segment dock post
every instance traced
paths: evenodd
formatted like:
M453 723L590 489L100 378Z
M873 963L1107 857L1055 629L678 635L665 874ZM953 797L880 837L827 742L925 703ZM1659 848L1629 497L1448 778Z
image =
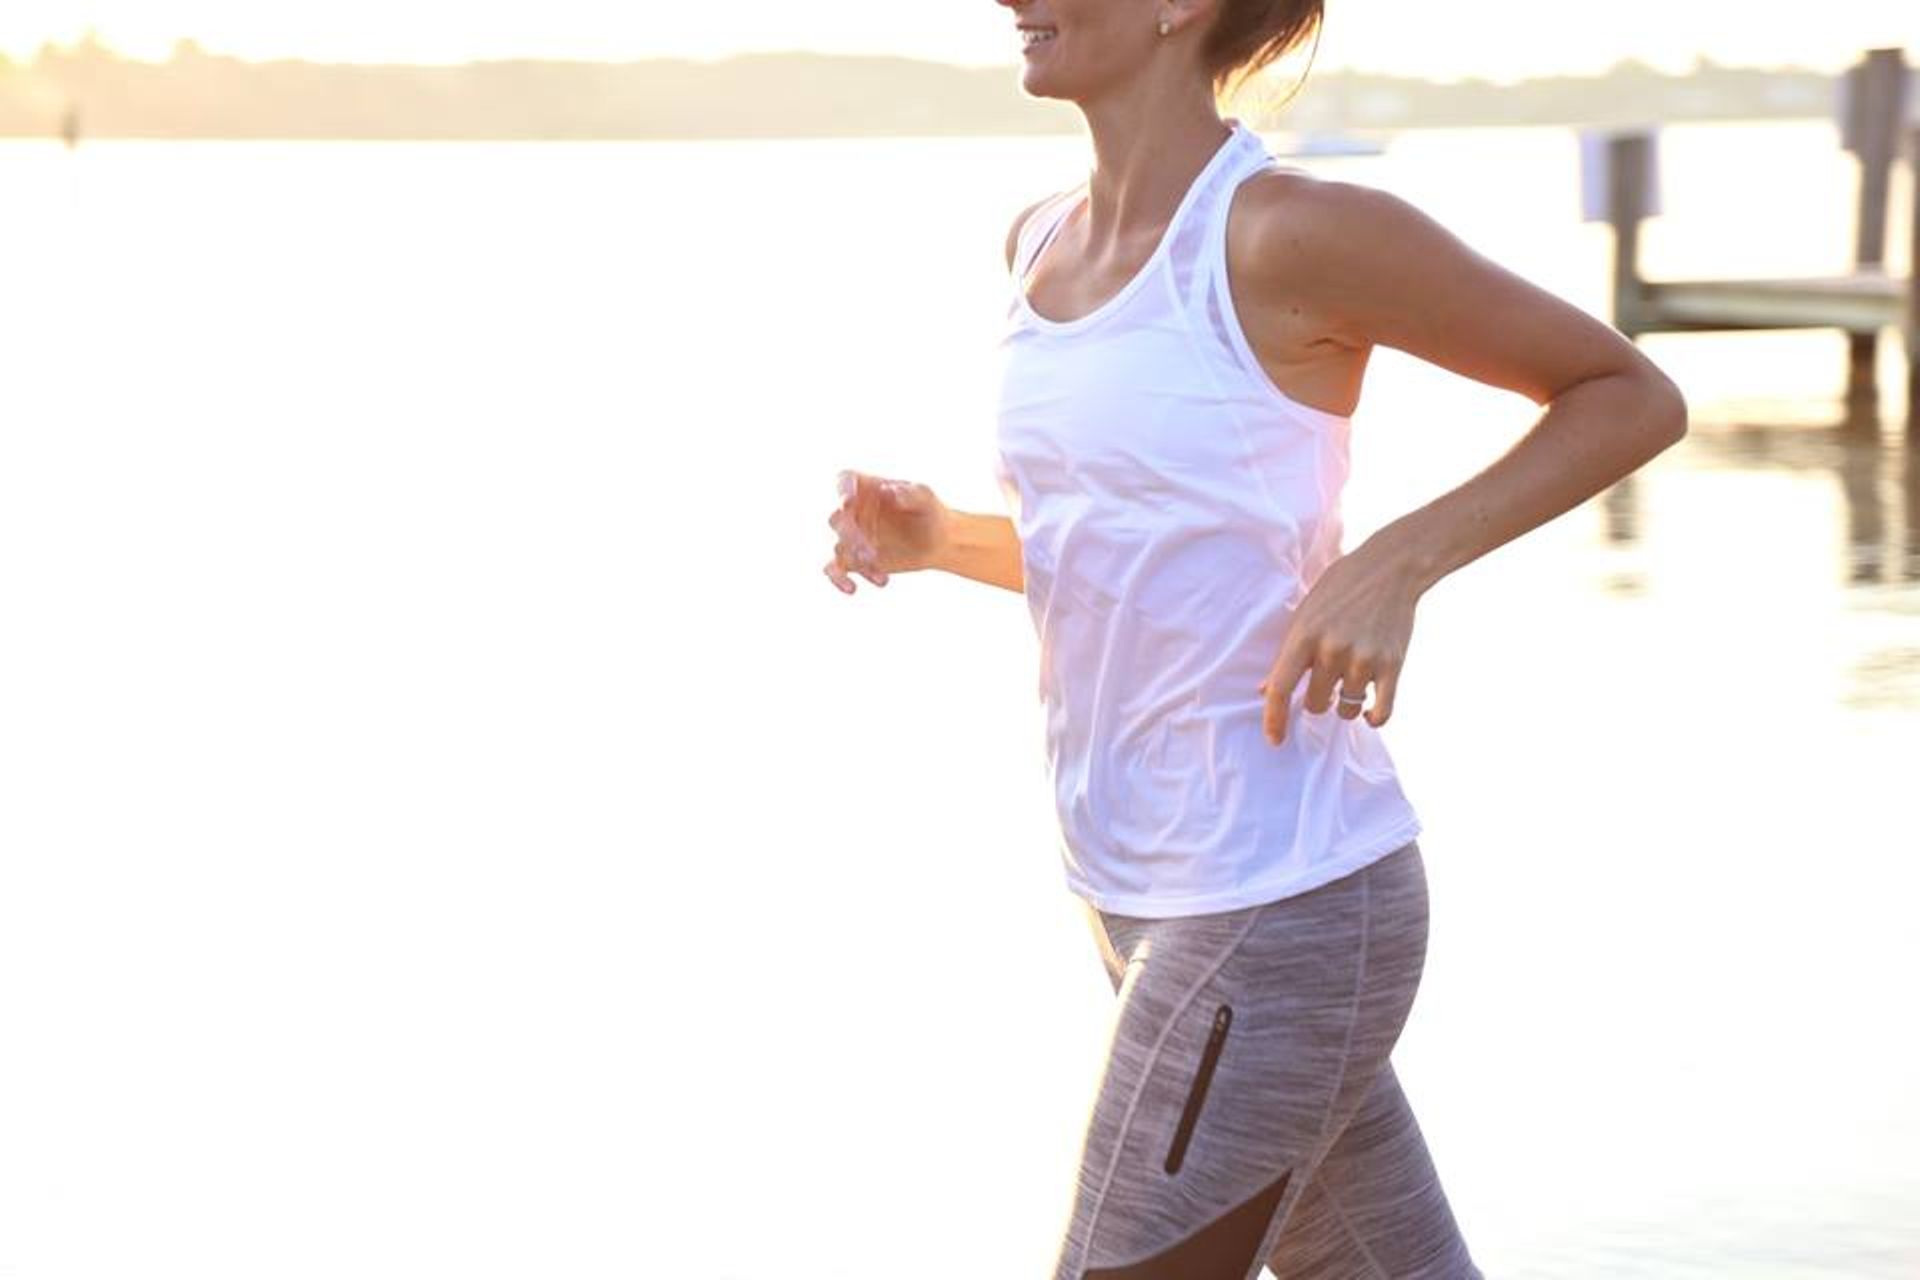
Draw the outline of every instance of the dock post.
M1846 111L1842 122L1843 146L1860 160L1860 178L1855 262L1856 270L1870 270L1884 266L1892 167L1899 149L1907 86L1907 70L1903 49L1896 47L1869 50L1864 61L1848 71L1845 92ZM1847 405L1849 422L1877 427L1878 400L1875 384L1876 333L1849 333Z
M1613 279L1613 325L1627 337L1636 338L1644 325L1644 290L1639 267L1639 225L1649 211L1652 180L1653 138L1651 129L1625 129L1606 136L1606 216L1613 233L1615 249Z
M1912 239L1907 288L1907 311L1905 329L1905 352L1907 359L1907 415L1905 427L1909 443L1920 447L1920 124L1916 124L1907 135L1909 170L1914 197L1911 215Z

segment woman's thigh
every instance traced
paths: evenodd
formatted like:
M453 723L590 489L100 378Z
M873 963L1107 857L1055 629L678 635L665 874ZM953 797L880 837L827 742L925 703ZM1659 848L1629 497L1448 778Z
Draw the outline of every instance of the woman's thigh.
M1390 1060L1376 1074L1369 1091L1317 1167L1266 1258L1266 1264L1281 1280L1482 1280L1452 1212L1414 1116Z
M1057 1257L1056 1280L1252 1280L1278 1245L1315 1172L1380 1072L1410 1010L1424 962L1427 937L1426 887L1417 844L1411 843L1358 871L1300 895L1234 911L1160 920L1095 913L1093 920L1119 998L1104 1067L1088 1119L1071 1213Z

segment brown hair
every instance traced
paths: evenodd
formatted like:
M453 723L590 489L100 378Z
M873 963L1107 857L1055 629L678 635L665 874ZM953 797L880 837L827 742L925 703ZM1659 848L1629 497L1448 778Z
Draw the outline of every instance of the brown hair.
M1211 77L1216 100L1226 100L1253 79L1260 71L1312 37L1316 48L1324 20L1324 0L1220 0L1218 15L1202 46L1202 58Z

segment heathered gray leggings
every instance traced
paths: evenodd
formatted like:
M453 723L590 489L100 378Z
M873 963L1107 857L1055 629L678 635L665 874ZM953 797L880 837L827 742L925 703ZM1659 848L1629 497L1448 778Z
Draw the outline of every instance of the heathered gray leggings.
M1410 1011L1424 965L1428 925L1427 885L1417 841L1363 868L1305 893L1239 910L1164 919L1128 917L1086 908L1119 1000L1107 1060L1090 1113L1073 1206L1058 1256L1054 1280L1258 1280L1265 1265L1283 1280L1483 1280L1456 1225L1423 1139L1387 1058Z

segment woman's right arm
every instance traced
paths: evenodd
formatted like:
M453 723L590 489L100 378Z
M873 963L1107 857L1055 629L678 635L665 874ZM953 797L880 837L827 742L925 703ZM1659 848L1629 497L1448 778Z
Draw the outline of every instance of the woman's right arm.
M1006 516L950 511L946 535L930 567L1019 593L1024 593L1024 577L1021 547L1012 520Z
M877 587L884 587L893 573L937 569L1024 594L1023 553L1013 521L1007 516L966 512L947 507L929 486L916 482L885 478L849 469L839 473L838 486L842 501L827 521L839 536L824 572L841 592L852 595L856 590L851 574L862 574Z

